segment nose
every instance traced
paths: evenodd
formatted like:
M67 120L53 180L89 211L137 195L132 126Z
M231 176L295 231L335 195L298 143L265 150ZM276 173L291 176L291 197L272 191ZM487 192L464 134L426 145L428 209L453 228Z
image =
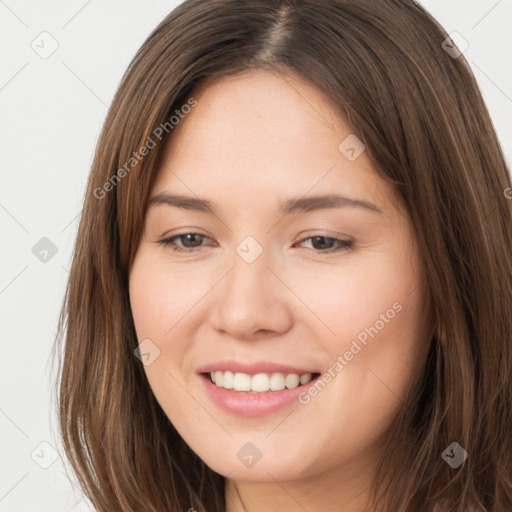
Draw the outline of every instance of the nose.
M233 255L231 268L215 288L214 303L211 315L211 321L214 328L218 331L225 333L238 340L256 340L265 337L281 335L291 328L293 321L291 301L294 295L278 276L279 270L275 270L267 252L263 251L253 262L247 261L237 253Z

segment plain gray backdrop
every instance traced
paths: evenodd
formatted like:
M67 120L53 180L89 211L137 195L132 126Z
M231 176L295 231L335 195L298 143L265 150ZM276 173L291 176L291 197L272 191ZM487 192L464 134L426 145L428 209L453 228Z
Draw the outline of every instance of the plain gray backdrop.
M54 449L59 443L51 391L50 354L70 263L87 178L95 147L106 112L124 71L140 46L155 26L180 2L159 0L140 2L129 0L47 1L43 3L17 0L0 1L0 160L1 164L0 215L2 242L0 273L0 298L2 337L0 416L1 441L0 508L2 512L50 512L90 510L79 489L63 474L64 464ZM449 33L457 32L470 44L464 53L480 85L510 167L512 158L512 0L425 0L421 3L432 13Z

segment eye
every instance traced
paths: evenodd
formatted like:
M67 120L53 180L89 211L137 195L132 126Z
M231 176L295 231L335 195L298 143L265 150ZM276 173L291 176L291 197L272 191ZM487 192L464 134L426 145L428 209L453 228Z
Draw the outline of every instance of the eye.
M303 239L298 243L302 243L306 241L311 240L314 250L319 249L317 252L324 253L343 252L351 250L353 248L354 242L353 240L343 240L331 237L320 235L312 236ZM325 248L326 245L330 246L330 248Z
M196 248L201 247L201 244L197 245L197 237L201 237L198 239L201 240L207 238L206 236L198 233L184 233L186 234L181 234L165 239L159 241L158 243L164 246L169 247L174 251L179 252L195 252ZM174 241L176 239L186 239L185 247L178 246ZM192 237L187 239L186 237ZM191 246L188 245L190 242Z
M208 237L199 233L184 233L165 239L159 241L158 243L166 247L170 247L174 252L193 252L204 246L201 242ZM351 250L354 244L354 240L343 240L331 237L320 235L316 235L299 240L298 244L311 240L313 246L313 250L321 254L337 252L345 252ZM176 245L176 240L180 241L183 245Z

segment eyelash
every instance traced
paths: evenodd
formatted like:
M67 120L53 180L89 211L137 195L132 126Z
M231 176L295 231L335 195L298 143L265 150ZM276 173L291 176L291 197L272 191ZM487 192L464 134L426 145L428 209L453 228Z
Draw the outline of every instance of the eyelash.
M338 242L339 246L333 249L321 250L311 249L314 251L323 254L338 252L346 252L353 249L354 241L341 240L336 238L319 235L307 237L297 243L301 243L307 240L315 238L322 238ZM194 248L183 248L176 245L174 241L175 239L179 239L188 235L198 235L199 237L208 238L206 235L191 232L189 233L180 234L169 238L158 241L158 243L166 247L169 247L172 251L186 253L194 252L204 246L201 246Z

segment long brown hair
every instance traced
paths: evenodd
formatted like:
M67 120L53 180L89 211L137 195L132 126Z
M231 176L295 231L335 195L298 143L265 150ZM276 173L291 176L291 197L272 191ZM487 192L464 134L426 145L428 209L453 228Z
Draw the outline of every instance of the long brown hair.
M165 143L172 135L171 116L192 102L194 87L213 79L255 69L299 75L324 92L363 144L376 172L395 186L406 206L420 249L425 274L431 347L417 393L398 415L387 440L386 456L379 464L372 495L374 508L404 512L432 510L441 503L450 511L466 511L471 504L486 512L502 512L512 506L512 199L511 179L491 120L473 75L464 56L445 51L446 31L419 5L411 0L188 0L179 5L150 34L127 69L107 115L91 168L56 344L60 379L55 389L64 451L86 494L98 511L225 511L224 477L211 470L184 442L155 400L134 349L138 346L128 296L129 271L142 232L147 200ZM441 455L455 441L469 454L463 465L454 470Z

